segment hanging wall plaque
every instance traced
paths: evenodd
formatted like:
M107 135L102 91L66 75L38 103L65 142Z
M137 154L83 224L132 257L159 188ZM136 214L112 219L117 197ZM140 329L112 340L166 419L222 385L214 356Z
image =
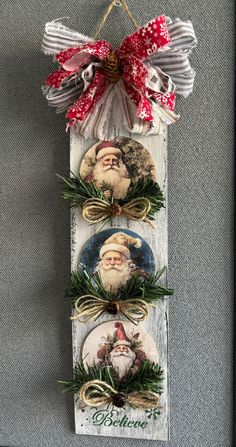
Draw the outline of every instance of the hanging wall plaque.
M167 285L168 251L167 246L167 126L180 119L175 110L176 95L187 97L192 91L195 74L189 63L189 55L197 43L192 23L160 15L143 26L137 23L125 0L111 0L99 24L94 37L87 37L73 30L56 20L46 24L42 49L45 54L53 55L57 68L45 81L43 92L50 106L65 114L71 137L70 150L70 173L59 173L63 196L71 205L71 275L67 294L72 306L73 356L74 369L71 377L60 380L65 390L75 394L75 430L77 434L126 437L165 441L169 439L168 328L168 296L174 292ZM103 28L112 10L118 6L127 14L135 29L115 50L110 43L100 37Z

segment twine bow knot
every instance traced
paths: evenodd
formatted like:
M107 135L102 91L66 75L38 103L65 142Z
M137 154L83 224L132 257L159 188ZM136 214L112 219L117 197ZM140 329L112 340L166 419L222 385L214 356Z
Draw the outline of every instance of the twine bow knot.
M159 395L153 392L149 391L139 391L141 392L134 391L127 394L120 393L111 386L105 382L100 380L93 380L85 383L81 388L79 394L80 399L87 405L96 407L106 405L110 403L118 407L123 407L127 401L127 403L136 408L145 409L149 409L156 408L159 404Z
M148 215L151 209L151 204L149 200L144 197L136 198L122 205L115 203L111 204L106 200L97 198L91 199L86 200L83 205L82 214L84 219L90 223L98 223L103 221L108 218L124 216L132 220L138 221L142 221L148 223L152 225Z
M115 316L118 313L122 313L126 317L133 322L138 321L143 321L147 317L149 313L149 309L148 305L144 300L140 299L131 299L116 301L108 301L98 297L94 295L84 295L76 299L74 306L76 311L76 315L69 317L73 320L77 320L81 322L85 323L92 319L95 320L104 312L107 312Z

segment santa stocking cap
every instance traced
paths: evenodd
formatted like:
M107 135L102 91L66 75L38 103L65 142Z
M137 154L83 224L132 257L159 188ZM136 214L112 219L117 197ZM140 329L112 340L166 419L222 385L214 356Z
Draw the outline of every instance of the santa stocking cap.
M140 238L135 238L125 233L119 232L121 233L115 233L106 240L100 250L100 259L103 259L102 258L106 252L111 251L116 251L122 254L128 259L130 259L130 251L128 247L130 246L134 246L136 248L140 248L142 243Z
M111 155L111 154L115 155L119 158L121 158L122 154L122 153L121 149L117 146L117 144L112 141L103 141L97 145L95 153L96 153L96 160L98 161L102 159L105 155Z
M131 346L131 343L126 334L122 323L121 322L117 322L115 323L116 331L115 337L116 341L113 344L113 348L114 348L121 345Z

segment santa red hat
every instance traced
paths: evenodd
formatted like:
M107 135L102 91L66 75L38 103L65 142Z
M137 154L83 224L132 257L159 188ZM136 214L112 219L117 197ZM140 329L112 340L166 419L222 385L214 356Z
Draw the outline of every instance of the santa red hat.
M113 344L113 348L114 348L121 345L131 346L131 343L126 334L125 331L123 324L120 322L116 322L115 325L116 330L115 339L116 340Z
M115 155L119 158L121 158L122 154L122 152L118 145L112 141L103 141L97 145L96 148L95 152L96 156L96 160L98 161L100 160L106 155L114 154Z
M116 251L122 254L128 259L130 259L130 251L128 247L133 245L136 249L141 247L141 239L137 238L135 238L125 233L119 232L115 233L106 240L100 250L100 259L109 251Z

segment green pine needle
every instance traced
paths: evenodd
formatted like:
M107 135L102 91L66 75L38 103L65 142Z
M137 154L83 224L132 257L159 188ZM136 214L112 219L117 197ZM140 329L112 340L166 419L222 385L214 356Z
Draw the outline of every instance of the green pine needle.
M122 385L122 391L125 393L129 393L133 391L143 392L144 391L155 392L153 393L161 394L163 390L162 383L164 379L164 373L159 365L149 361L150 360L145 360L141 365L139 369L134 373L130 372L125 381Z
M137 371L128 373L124 381L119 382L116 378L112 377L112 370L110 366L106 366L94 365L85 367L82 363L77 363L73 370L73 379L61 380L57 382L64 386L63 392L69 392L78 393L83 385L88 381L97 380L104 381L117 391L126 394L135 391L141 392L144 391L148 391L161 394L163 390L162 384L164 379L164 373L160 366L149 360L145 360Z
M105 200L108 204L112 202L106 198L102 189L97 188L94 183L87 183L80 176L76 176L73 172L71 177L57 175L63 182L62 190L63 198L70 201L71 207L83 207L84 202L88 199L95 198ZM150 221L155 221L155 213L159 211L164 205L164 196L158 184L151 179L147 178L142 178L136 182L132 182L126 198L117 202L122 206L134 199L139 198L144 198L148 199L151 205L151 208L147 216ZM104 220L109 219L105 217Z
M152 274L148 277L142 277L138 274L133 275L127 282L115 295L105 290L98 272L95 272L94 276L89 276L86 270L74 272L71 275L70 283L66 295L73 306L75 302L81 296L90 294L107 301L116 301L127 300L135 298L144 300L148 303L155 302L165 296L173 295L173 289L168 288L157 282L165 270L164 268L154 274Z
M57 177L61 179L63 183L62 190L63 198L70 201L72 207L78 207L76 206L82 207L84 202L88 199L94 198L98 198L107 201L102 190L97 188L94 183L90 183L84 182L80 176L77 177L75 174L71 173L73 175L70 177L66 176L64 177L57 174L56 173Z
M136 198L140 198L144 197L144 198L148 199L151 205L151 209L147 216L149 220L154 221L155 219L155 213L159 211L164 205L164 196L158 184L149 178L143 178L131 183L131 187L124 201L122 201L122 204L128 203L130 201Z

